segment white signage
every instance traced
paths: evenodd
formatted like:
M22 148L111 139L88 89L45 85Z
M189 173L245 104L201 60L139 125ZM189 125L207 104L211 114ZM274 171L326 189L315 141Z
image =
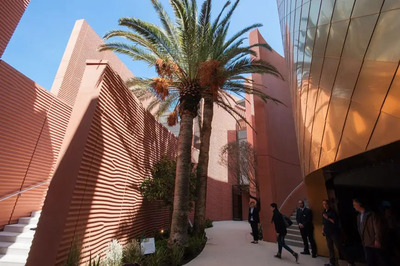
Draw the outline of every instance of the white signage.
M151 254L155 252L155 242L154 238L145 238L141 240L141 249L142 253L146 255L147 254Z

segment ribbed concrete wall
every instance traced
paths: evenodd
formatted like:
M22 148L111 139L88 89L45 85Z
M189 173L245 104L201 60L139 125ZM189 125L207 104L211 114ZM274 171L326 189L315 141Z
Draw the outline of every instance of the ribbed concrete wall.
M0 59L4 51L19 21L30 1L31 0L1 0L0 3Z
M66 259L71 246L74 241L82 248L82 260L87 260L90 253L97 254L104 251L111 239L117 239L123 243L146 232L153 232L162 228L167 228L169 223L169 212L153 204L144 203L137 186L149 175L151 167L163 154L174 155L177 144L177 138L158 123L150 113L146 112L126 88L121 78L113 72L107 64L95 64L87 66L67 131L57 168L51 183L28 261L28 265L61 265Z
M51 92L56 95L61 99L73 106L75 101L75 100L85 67L87 59L92 59L107 60L111 66L115 69L124 81L134 76L129 70L115 54L110 51L100 52L96 50L100 45L104 43L94 30L93 30L85 20L77 20L74 27L69 40L51 89Z
M50 179L60 148L71 111L71 107L56 98L32 81L4 62L0 60L0 179L0 199L19 191L32 187ZM49 183L45 183L21 195L16 195L0 202L0 230L6 224L16 222L19 217L28 215L32 210L40 210Z

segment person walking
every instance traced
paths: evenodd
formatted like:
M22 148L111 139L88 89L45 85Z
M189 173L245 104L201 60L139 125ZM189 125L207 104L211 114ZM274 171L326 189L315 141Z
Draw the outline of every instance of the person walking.
M302 238L304 246L304 251L300 254L310 255L309 245L308 241L311 244L312 256L314 259L317 255L317 249L316 244L314 238L314 228L312 220L313 219L312 212L309 208L306 207L303 200L299 200L298 204L298 208L296 214L296 220L298 224Z
M357 219L357 226L358 230L364 250L366 261L368 266L374 266L385 265L382 255L381 244L381 230L379 222L375 214L367 210L362 202L358 199L353 199L353 205L354 209L358 212Z
M276 203L272 203L270 204L273 215L271 222L273 222L275 227L275 230L277 234L278 252L275 256L277 258L281 258L282 250L282 248L284 248L291 253L294 257L296 262L298 262L299 257L298 253L294 252L289 246L285 244L285 237L287 233L287 231L283 216L282 215L279 211Z
M325 264L325 266L329 266L336 265L336 260L334 247L335 245L340 253L340 232L338 224L338 217L336 213L330 206L328 200L323 200L322 204L324 209L322 213L323 233L326 239L327 244L330 258L329 263Z
M260 207L260 203L258 199L257 198L250 195L250 199L251 198L257 201L250 201L249 207L249 211L248 220L251 226L252 230L253 240L251 243L256 244L258 244L259 236L259 232L258 228L260 221L259 215Z

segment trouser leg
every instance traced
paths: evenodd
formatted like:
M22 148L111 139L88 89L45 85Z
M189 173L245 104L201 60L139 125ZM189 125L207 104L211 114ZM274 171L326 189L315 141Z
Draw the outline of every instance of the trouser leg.
M259 232L258 231L258 223L254 222L250 222L252 230L253 237L254 241L258 241Z
M280 233L277 237L278 249L278 254L280 255L282 252L282 242Z
M326 236L326 238L327 246L329 251L330 263L334 265L335 263L335 258L334 243L333 239L329 236Z
M303 242L304 248L304 252L309 252L309 248L307 236L308 238L308 236L306 228L300 228L300 231Z
M314 237L314 231L312 227L308 229L308 238L311 245L312 253L313 255L317 255L317 248L316 243Z
M285 240L285 234L280 234L279 237L280 235L281 246L291 253L292 254L294 254L294 251L287 245L286 244L284 238Z

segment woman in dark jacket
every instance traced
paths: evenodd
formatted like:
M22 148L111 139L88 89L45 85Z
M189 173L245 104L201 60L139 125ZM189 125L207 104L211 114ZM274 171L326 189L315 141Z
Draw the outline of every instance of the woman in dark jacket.
M260 221L259 217L260 205L259 200L256 198L250 195L250 199L251 198L256 200L256 202L252 201L250 202L249 207L249 211L248 220L251 226L252 230L253 240L251 243L257 244L259 236L258 225Z
M278 252L275 256L277 258L281 258L282 248L283 247L293 255L297 263L299 257L297 253L292 250L289 246L285 244L285 240L284 240L287 233L286 226L282 215L279 211L276 203L271 203L271 209L273 212L272 222L273 222L275 226L275 230L277 234Z

